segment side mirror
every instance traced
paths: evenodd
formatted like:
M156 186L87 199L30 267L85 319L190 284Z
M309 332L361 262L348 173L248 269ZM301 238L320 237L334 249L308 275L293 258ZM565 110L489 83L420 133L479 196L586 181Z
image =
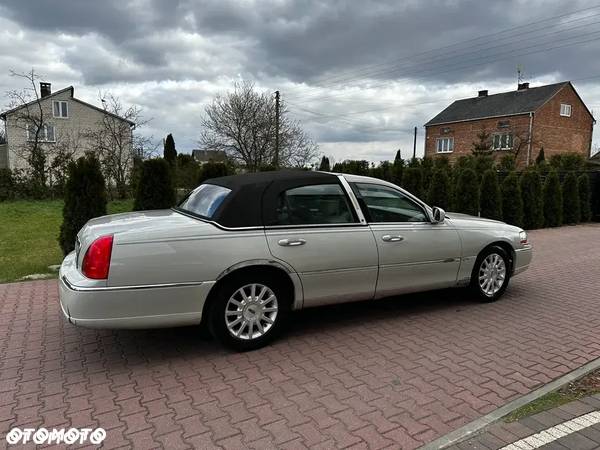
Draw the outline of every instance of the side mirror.
M432 214L433 218L432 223L440 223L444 221L445 217L445 211L441 208L437 207L433 207Z

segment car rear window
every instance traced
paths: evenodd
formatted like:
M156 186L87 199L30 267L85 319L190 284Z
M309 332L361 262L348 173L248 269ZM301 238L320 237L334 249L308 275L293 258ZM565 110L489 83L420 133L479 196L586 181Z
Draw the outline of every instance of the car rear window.
M209 184L203 184L195 189L179 206L180 209L203 217L211 219L226 197L230 194L231 190L225 187Z

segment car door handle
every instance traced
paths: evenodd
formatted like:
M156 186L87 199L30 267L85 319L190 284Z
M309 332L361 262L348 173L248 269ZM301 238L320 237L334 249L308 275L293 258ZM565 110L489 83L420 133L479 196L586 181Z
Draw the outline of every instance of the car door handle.
M281 246L289 246L287 247L299 246L303 245L307 242L303 239L282 239L277 242Z
M396 235L396 236L389 235L385 235L381 237L384 242L399 242L403 240L404 239L403 236Z

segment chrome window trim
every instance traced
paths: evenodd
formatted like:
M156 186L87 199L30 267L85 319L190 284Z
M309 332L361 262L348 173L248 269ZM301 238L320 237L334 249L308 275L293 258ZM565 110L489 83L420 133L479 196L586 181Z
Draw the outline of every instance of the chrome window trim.
M67 288L73 291L82 292L105 291L137 290L173 287L183 287L198 286L203 284L206 282L188 282L168 283L144 285L111 286L105 286L87 287L74 285L63 275L61 279Z
M220 224L212 220L204 218L178 208L171 208L172 210L188 217L196 219L204 222L209 223L221 229L226 231L255 230L262 230L266 227L262 226L236 227L227 227Z
M428 221L420 222L370 222L369 225L380 224L432 224L433 222L431 212L431 208L425 203L415 196L409 192L401 188L397 187L393 187L386 183L379 183L371 181L357 181L353 184L371 184L388 188L396 191L413 201L420 207L424 210L425 215Z
M349 183L342 174L337 176L341 183L343 188L350 199L351 203L355 210L356 215L359 219L360 224L365 225L367 224L367 222L358 201Z

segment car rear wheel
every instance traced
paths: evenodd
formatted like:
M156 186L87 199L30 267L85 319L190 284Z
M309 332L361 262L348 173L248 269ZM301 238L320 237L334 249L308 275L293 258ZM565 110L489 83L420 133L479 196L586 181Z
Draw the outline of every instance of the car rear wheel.
M289 314L290 308L289 295L283 284L270 277L263 277L254 275L233 278L224 282L210 311L210 326L213 336L223 344L238 351L246 351L262 347L272 340L280 331Z
M509 257L505 250L500 247L493 246L481 253L478 257L472 274L471 287L481 301L490 302L497 300L502 296L508 285L510 277L511 267L511 262Z

